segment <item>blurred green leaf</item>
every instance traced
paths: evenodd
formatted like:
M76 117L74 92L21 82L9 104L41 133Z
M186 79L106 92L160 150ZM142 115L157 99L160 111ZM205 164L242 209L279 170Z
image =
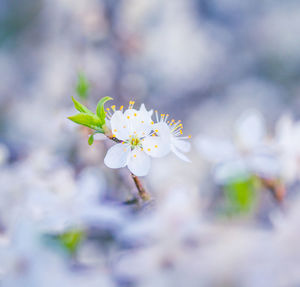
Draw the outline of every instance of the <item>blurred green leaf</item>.
M67 118L74 122L98 131L101 132L103 132L102 128L102 124L103 124L100 120L96 115L86 114L84 113L80 113L73 116Z
M86 237L86 233L83 229L75 228L77 229L73 228L71 229L64 231L66 232L55 234L43 234L42 238L45 244L50 247L59 248L59 250L67 251L66 252L71 255L74 255L78 249L80 244L81 244Z
M64 233L57 236L57 238L62 246L71 254L73 254L77 251L78 247L83 240L85 236L85 232L83 230L77 229L73 229L75 230L70 230Z
M94 140L94 134L90 135L90 136L88 140L88 144L91 145L93 144Z
M100 100L99 101L97 105L97 112L96 110L97 115L103 124L105 123L105 118L106 116L104 108L104 104L108 101L113 99L110 97L104 97Z
M72 96L72 100L76 109L80 112L89 114L93 115L93 113L87 108L79 102L73 97Z
M257 183L255 177L251 177L249 178L236 180L231 182L224 186L225 202L225 207L227 214L234 214L247 213L251 211L255 205L257 197Z
M90 88L90 85L85 75L82 72L78 74L78 80L76 88L76 91L78 95L81 99L86 99L88 97L88 93Z

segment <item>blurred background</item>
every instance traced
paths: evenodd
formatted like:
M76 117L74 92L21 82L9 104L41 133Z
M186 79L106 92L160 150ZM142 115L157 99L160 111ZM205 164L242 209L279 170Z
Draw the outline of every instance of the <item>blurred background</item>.
M299 184L297 176L285 181L280 173L272 169L277 163L273 150L280 118L287 114L298 120L300 104L300 2L296 0L217 0L126 0L0 0L0 286L7 286L283 286L300 286L300 255L298 247L300 214ZM183 163L173 155L153 161L150 174L142 180L154 199L147 204L136 199L137 192L127 169L110 170L102 162L110 143L102 140L88 146L88 133L66 118L74 113L72 95L94 111L99 99L106 96L114 97L114 104L127 106L130 100L135 100L137 108L140 104L183 121L185 135L191 134L192 151L187 155L193 163ZM247 151L247 172L241 176L241 167L234 178L219 182L215 167L227 161L207 161L207 146L210 154L217 155L224 149L223 139L234 142L236 126L243 122L243 115L250 112L255 115L243 131L251 138L263 120L266 142L273 142L268 148L268 164L259 164L260 173L249 168ZM298 176L299 161L298 137L288 137L286 145ZM88 83L88 93L83 98L75 91L80 81L79 72ZM203 142L207 137L216 139L213 144L208 143L205 148ZM280 166L290 166L286 156Z

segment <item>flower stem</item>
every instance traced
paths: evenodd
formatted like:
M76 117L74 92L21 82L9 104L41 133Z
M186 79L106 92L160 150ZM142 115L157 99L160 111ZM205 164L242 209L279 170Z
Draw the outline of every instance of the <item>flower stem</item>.
M145 189L142 184L140 180L137 176L132 173L131 174L131 175L133 179L139 193L139 196L145 201L147 201L151 199L150 195Z

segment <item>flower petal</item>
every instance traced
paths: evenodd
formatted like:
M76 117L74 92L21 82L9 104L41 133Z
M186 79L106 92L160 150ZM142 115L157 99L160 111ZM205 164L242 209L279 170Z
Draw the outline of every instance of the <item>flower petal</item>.
M128 167L131 172L137 176L143 176L147 175L150 169L151 164L151 160L149 156L143 151L139 149L134 149L131 153L128 162Z
M146 116L150 116L150 119L153 113L153 110L151 110L147 111L144 104L141 104L139 112L140 111L142 113L147 113L149 114Z
M104 162L107 167L112 168L118 168L125 167L127 164L130 153L130 146L126 144L116 144L109 149L104 159Z
M164 122L160 122L155 124L154 124L152 128L156 133L158 135L164 139L165 140L171 141L171 135L172 137L171 131L168 125Z
M141 138L142 137L146 136L150 133L152 128L150 124L151 122L151 117L148 112L138 111L134 109L129 109L125 111L124 115L126 120L129 127L129 133L130 135L134 135Z
M129 139L129 126L127 121L125 117L121 111L115 111L111 118L110 122L112 133L119 139L124 141L128 139Z
M250 110L248 111L247 111L240 117L236 123L236 133L237 139L239 144L241 144L243 148L250 149L250 150L258 146L262 143L263 138L265 135L265 124L263 116L257 111L255 110Z
M172 144L179 150L183 152L189 152L191 148L191 146L190 142L189 142L185 140L183 140L179 138L172 137Z
M143 150L149 155L153 157L162 157L168 154L171 150L170 151L171 147L170 142L168 141L163 140L163 138L159 137L146 137L142 142Z
M189 162L191 162L191 160L184 155L184 154L179 151L172 145L171 148L172 152L179 158L184 161Z

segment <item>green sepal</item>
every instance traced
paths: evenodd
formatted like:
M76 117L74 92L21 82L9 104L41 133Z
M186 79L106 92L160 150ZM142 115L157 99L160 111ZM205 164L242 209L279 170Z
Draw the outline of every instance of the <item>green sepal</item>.
M105 97L100 100L99 101L97 105L97 109L96 111L97 115L102 123L103 125L105 122L105 118L106 116L104 108L104 104L108 101L113 99L110 97Z
M98 131L102 133L103 133L103 131L102 127L103 123L100 120L96 115L83 113L80 113L73 116L67 118L74 122L81 125L86 126L90 128Z
M94 134L93 134L89 136L88 143L90 145L92 145L94 141Z
M93 113L86 107L79 102L73 97L72 96L72 100L77 111L78 110L80 112L89 114L93 115Z

